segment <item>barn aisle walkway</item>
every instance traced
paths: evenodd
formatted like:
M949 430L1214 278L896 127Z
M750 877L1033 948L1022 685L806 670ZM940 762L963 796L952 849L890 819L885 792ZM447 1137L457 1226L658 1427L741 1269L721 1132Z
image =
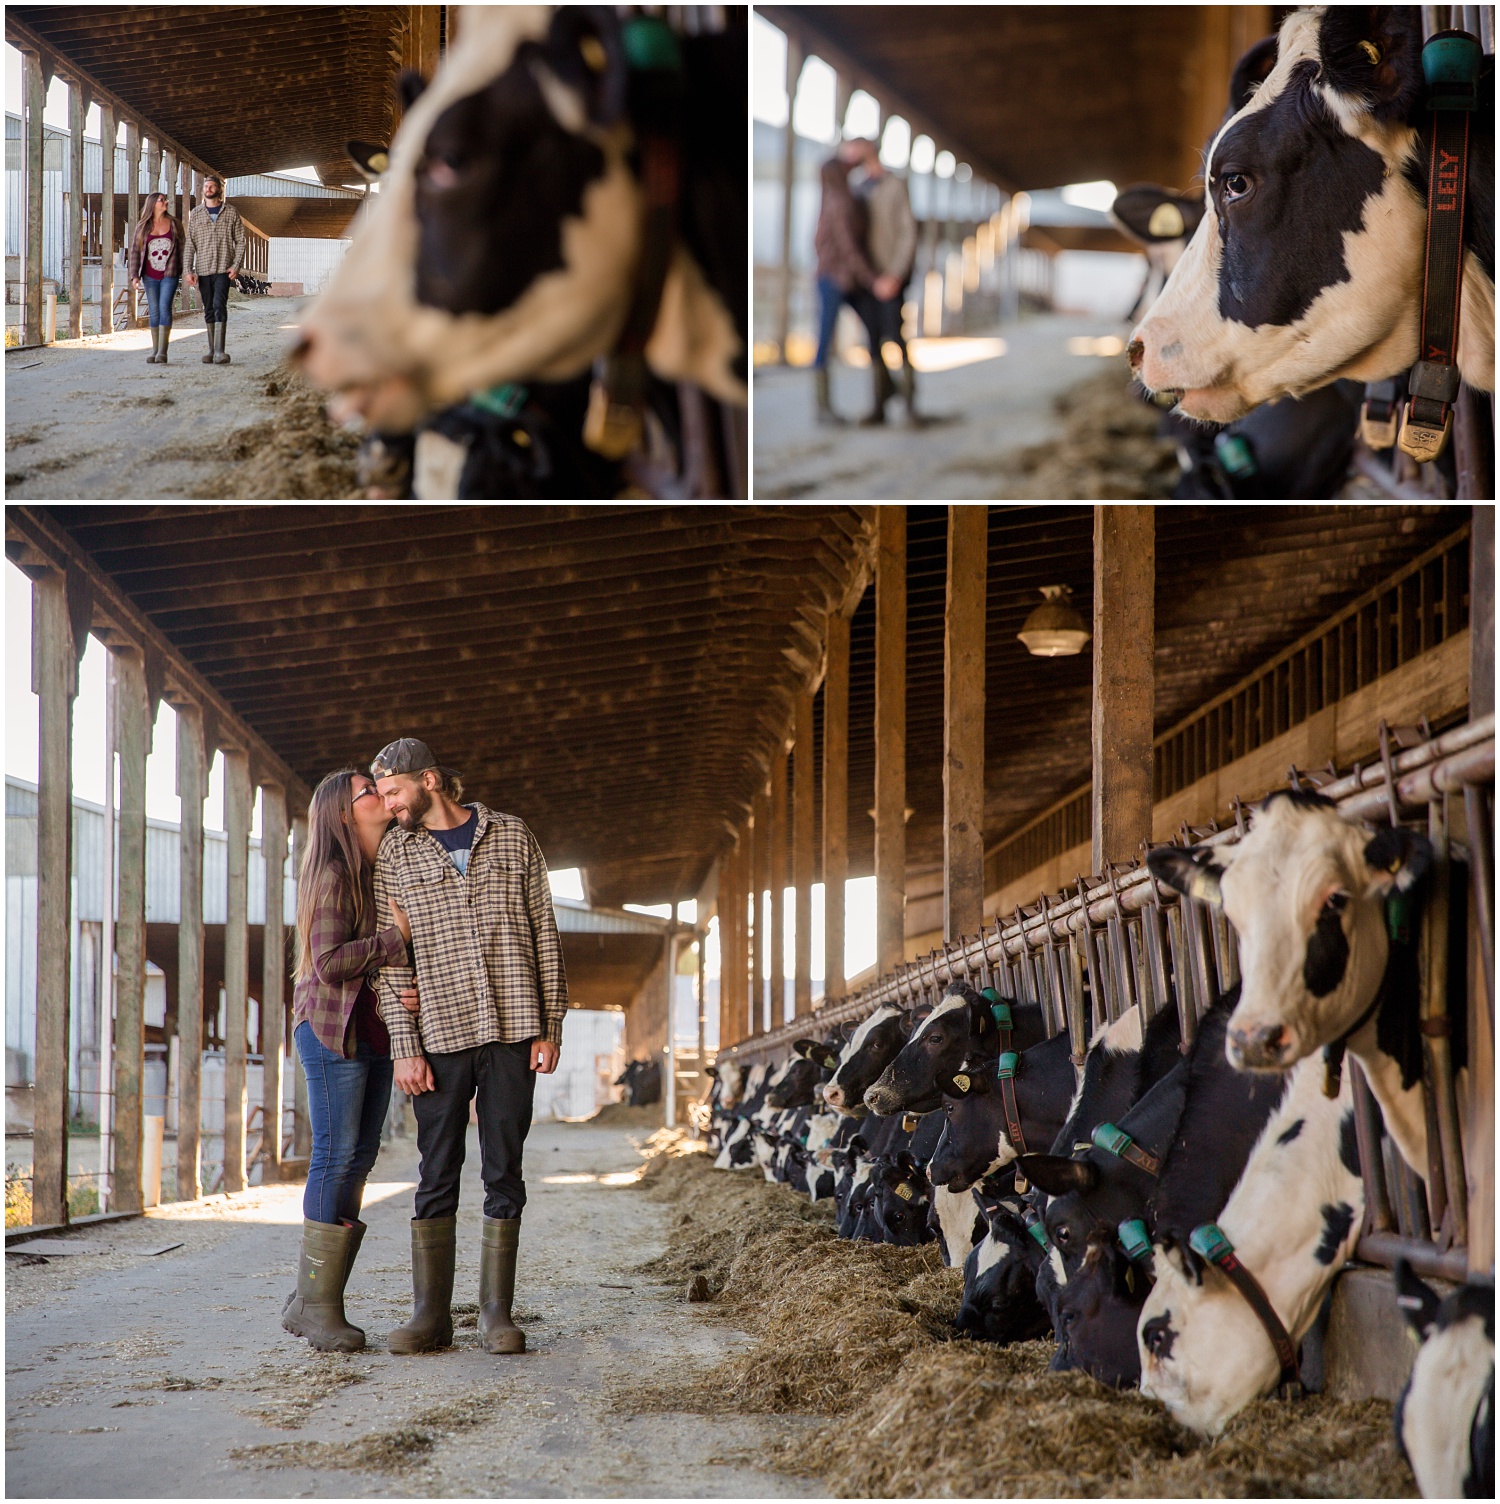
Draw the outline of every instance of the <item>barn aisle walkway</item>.
M350 1314L377 1347L352 1357L316 1355L278 1329L300 1218L300 1186L273 1187L154 1213L143 1221L89 1229L78 1236L108 1252L55 1258L40 1266L7 1257L7 1493L9 1497L568 1496L789 1496L809 1493L811 1484L757 1470L747 1462L798 1423L783 1417L620 1416L607 1408L612 1384L721 1356L741 1339L633 1271L663 1247L664 1210L625 1184L640 1165L639 1131L547 1123L533 1128L527 1151L529 1195L516 1304L532 1352L502 1360L481 1353L470 1323L449 1352L401 1359L380 1350L384 1335L409 1314L408 1222L416 1164L413 1143L397 1141L376 1165ZM474 1310L480 1198L473 1131L460 1218L456 1311Z

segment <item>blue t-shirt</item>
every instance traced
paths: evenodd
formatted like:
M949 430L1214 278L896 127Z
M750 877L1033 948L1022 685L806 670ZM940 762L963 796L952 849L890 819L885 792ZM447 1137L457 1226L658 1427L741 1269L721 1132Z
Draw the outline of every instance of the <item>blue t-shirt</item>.
M208 205L206 206L212 220L216 222L225 204L221 202L218 206Z
M475 831L477 827L477 811L471 810L468 819L460 825L451 829L429 829L429 833L445 848L461 874L465 874Z

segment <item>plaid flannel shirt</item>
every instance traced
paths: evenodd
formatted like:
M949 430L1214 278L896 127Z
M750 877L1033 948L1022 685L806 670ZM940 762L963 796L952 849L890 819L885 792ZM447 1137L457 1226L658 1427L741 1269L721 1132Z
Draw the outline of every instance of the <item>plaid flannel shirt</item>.
M496 1041L516 1042L541 1036L559 1046L568 1003L566 978L545 860L533 834L521 820L474 803L477 820L465 874L460 874L446 850L424 829L391 828L381 841L374 878L377 911L385 913L388 898L395 897L409 915L421 1012L414 1016L401 1005L398 994L412 981L409 967L388 964L381 970L377 992L395 1058L453 1052Z
M353 1052L346 1047L350 1017L362 986L381 967L405 962L406 944L394 923L376 933L376 923L379 912L366 869L366 899L363 921L356 930L346 882L340 872L326 867L315 890L307 947L312 966L310 974L294 984L293 1028L306 1019L323 1046L348 1058Z
M235 207L225 202L216 220L210 215L206 204L199 204L190 211L187 224L184 269L188 274L208 275L243 269L247 250L246 235L242 219Z

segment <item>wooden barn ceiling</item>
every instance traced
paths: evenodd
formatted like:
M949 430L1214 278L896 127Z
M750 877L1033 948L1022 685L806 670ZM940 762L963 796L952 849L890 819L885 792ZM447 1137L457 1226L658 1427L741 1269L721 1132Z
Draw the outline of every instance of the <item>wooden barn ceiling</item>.
M768 752L789 724L792 693L817 668L823 615L846 598L866 556L867 510L850 506L509 508L507 507L56 506L45 510L308 785L345 763L364 763L394 735L419 735L465 774L472 795L527 819L555 867L585 867L595 903L656 902L693 897L763 781ZM1165 729L1462 524L1468 509L1433 505L1244 507L1207 505L1157 508L1156 727ZM1090 776L1091 657L1034 659L1015 638L1045 585L1068 584L1085 620L1092 614L1092 508L1039 505L989 508L986 703L986 843L993 845ZM943 657L947 508L908 508L908 856L913 873L941 865ZM851 876L873 870L874 589L867 589L851 621L849 827ZM815 767L821 769L821 694L815 702Z
M553 867L585 867L595 903L656 902L692 897L746 812L773 742L786 730L795 690L818 669L824 615L841 604L864 559L866 520L856 507L56 506L45 511L309 786L336 767L366 763L393 737L418 736L463 774L472 796L527 820Z
M1032 190L1105 179L1121 184L1147 180L1185 187L1197 155L1222 110L1229 71L1246 43L1270 31L1272 7L901 4L897 5L761 5L756 8L886 106L974 167L975 173L1011 190ZM1212 13L1244 11L1240 18Z
M15 5L6 10L40 39L219 171L231 176L315 164L330 182L359 182L345 151L346 140L389 141L395 120L393 82L401 66L402 40L414 7L333 5L131 5Z

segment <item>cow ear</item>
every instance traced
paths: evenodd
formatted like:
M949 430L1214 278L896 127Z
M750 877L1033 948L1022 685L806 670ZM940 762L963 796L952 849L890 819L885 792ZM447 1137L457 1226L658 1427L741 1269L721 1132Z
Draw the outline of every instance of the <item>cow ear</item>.
M714 1079L718 1079L719 1075L719 1071L716 1064L711 1064L706 1067L706 1074Z
M1111 211L1130 233L1146 243L1169 242L1191 236L1203 216L1202 198L1194 200L1153 184L1142 184L1123 189L1116 197Z
M345 143L346 152L362 177L369 181L376 181L388 168L388 147L357 140L351 140Z
M792 1045L792 1050L794 1054L803 1059L808 1059L817 1045L817 1041L805 1038L794 1041Z
M1422 40L1420 12L1416 7L1377 7L1329 5L1319 26L1319 44L1322 82L1349 98L1364 105L1379 120L1406 119L1420 102L1425 87L1421 60Z
M401 104L403 113L408 112L427 87L427 81L420 72L412 69L402 69L396 81L396 92Z
M1244 54L1236 65L1231 79L1226 119L1238 113L1250 100L1258 88L1274 69L1278 58L1278 38L1273 35L1256 43Z
M1155 878L1180 893L1217 907L1222 905L1221 881L1225 869L1210 848L1199 846L1184 848L1165 846L1149 851L1146 864Z
M1379 829L1364 848L1364 858L1370 870L1367 896L1382 896L1394 891L1405 892L1412 888L1427 871L1432 859L1432 848L1426 837L1400 826Z
M558 6L555 12L546 44L546 59L561 80L581 92L590 121L599 126L608 127L620 120L626 109L629 65L618 20L611 6Z
M1404 1315L1411 1331L1418 1343L1425 1341L1435 1323L1441 1301L1438 1296L1415 1272L1406 1258L1398 1258L1394 1268L1394 1279L1397 1295L1397 1303Z
M1024 1176L1051 1196L1061 1196L1075 1191L1086 1192L1094 1187L1098 1179L1098 1168L1089 1161L1048 1154L1027 1154L1019 1157L1016 1164Z

